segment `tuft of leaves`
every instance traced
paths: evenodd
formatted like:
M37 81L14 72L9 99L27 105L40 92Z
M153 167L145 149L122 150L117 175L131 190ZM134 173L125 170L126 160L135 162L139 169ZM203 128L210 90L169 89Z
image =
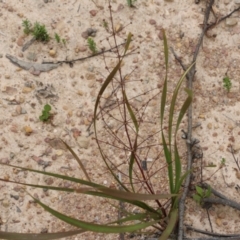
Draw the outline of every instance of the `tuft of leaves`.
M24 28L23 30L25 34L29 35L30 34L34 36L36 40L38 40L44 42L48 42L50 39L50 37L46 29L45 25L41 25L39 22L35 22L35 23L32 27L32 23L27 19L25 20L23 20L22 25Z
M31 22L27 19L25 19L24 21L23 19L22 25L24 28L24 30L23 30L26 35L29 35L32 31L31 26L32 28L32 26Z
M127 3L129 7L134 7L133 2L136 2L136 0L127 0Z
M44 42L48 42L50 39L50 37L46 29L45 25L42 25L37 22L35 22L33 29L32 35L37 39L35 40L38 40Z
M202 188L199 186L195 186L196 192L197 193L193 195L193 199L199 204L201 205L203 201L204 198L206 198L210 197L211 193L211 189L209 186L206 190Z
M90 37L88 37L87 41L89 49L91 50L93 54L96 54L97 53L97 49L95 41Z
M226 75L223 79L223 87L228 91L226 92L230 92L231 86L232 88L232 83L230 78Z
M45 122L49 120L51 116L50 110L51 112L51 106L48 104L47 103L44 107L43 111L42 109L42 115L38 118L42 121Z

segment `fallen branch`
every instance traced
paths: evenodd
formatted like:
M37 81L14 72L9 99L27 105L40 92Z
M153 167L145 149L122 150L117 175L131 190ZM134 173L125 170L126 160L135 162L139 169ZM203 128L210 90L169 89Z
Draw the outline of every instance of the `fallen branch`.
M185 204L185 200L187 195L190 182L191 174L191 172L187 176L185 181L183 193L181 198L179 202L179 215L178 236L178 240L182 240L183 238L183 226L184 218ZM191 145L192 133L192 104L191 104L188 110L188 118L187 147L187 170L185 170L190 172L192 166L192 149ZM210 12L214 3L214 0L210 0L209 3L207 1L207 5L204 20L204 26L195 51L194 54L193 58L192 63L196 62L197 57L206 31L207 31L207 23L209 18ZM188 83L187 85L190 90L192 90L192 83L194 78L196 67L196 65L194 65L187 76Z
M189 230L203 234L216 237L219 237L215 239L240 239L240 234L224 234L214 233L207 231L206 231L199 229L193 227L188 225L185 225L187 230ZM211 239L213 239L212 237Z

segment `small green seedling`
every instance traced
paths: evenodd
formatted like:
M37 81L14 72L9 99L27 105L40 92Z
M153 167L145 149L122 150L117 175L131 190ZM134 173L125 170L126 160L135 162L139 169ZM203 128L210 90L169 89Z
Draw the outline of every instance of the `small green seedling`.
M97 52L96 44L94 40L90 37L89 36L87 40L89 49L91 50L93 54L96 54Z
M223 79L223 87L228 91L226 92L230 92L231 86L232 88L232 83L230 78L226 75Z
M108 23L104 18L103 20L103 27L107 30L105 31L109 31L109 28Z
M42 115L38 118L42 121L45 122L49 120L51 116L50 110L51 112L51 106L48 104L47 103L44 107L43 111L42 109Z
M136 2L136 0L127 0L127 3L129 7L134 7L133 2Z
M44 42L48 42L50 39L50 37L45 27L45 25L42 25L37 22L34 25L32 34L36 39L37 40Z
M46 42L50 40L50 37L45 27L45 25L42 25L37 22L35 23L33 27L32 28L32 24L29 20L25 19L27 20L23 20L22 25L24 28L23 30L25 34L30 35L28 34L32 34L35 38L37 40L44 42Z
M56 38L54 39L58 42L56 43L61 43L62 42L65 46L66 44L66 40L61 38L60 37L56 32L54 36Z
M56 38L54 39L58 42L56 43L59 43L61 42L61 38L60 37L56 32L54 36Z
M221 166L225 166L226 162L226 159L224 158L222 158L221 162Z
M66 39L62 39L62 42L65 46L66 44Z
M211 189L209 186L206 190L198 186L195 186L196 190L196 194L193 195L193 199L199 204L201 205L203 201L204 198L206 198L210 197L211 193Z
M24 30L23 30L26 35L29 35L32 31L31 26L32 28L32 25L30 21L26 19L27 20L23 20L22 25L24 28Z

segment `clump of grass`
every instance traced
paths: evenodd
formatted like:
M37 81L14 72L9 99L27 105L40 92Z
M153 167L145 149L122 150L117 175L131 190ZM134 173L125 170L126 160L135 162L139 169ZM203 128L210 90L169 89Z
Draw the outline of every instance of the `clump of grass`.
M36 22L35 23L33 29L32 35L37 39L35 40L43 41L41 42L46 42L50 40L50 37L46 29L45 25L41 25L40 23Z
M90 37L88 37L87 41L89 49L91 50L93 54L96 54L97 53L97 49L95 41Z
M25 19L27 20L23 20L22 25L24 28L23 30L25 34L29 35L29 34L33 35L36 40L44 42L48 42L50 39L50 37L46 29L45 25L38 23L40 22L35 22L34 26L29 20Z
M193 65L190 66L177 82L172 95L168 96L168 73L169 63L167 38L163 29L163 41L166 73L161 91L151 92L142 87L143 92L134 93L130 92L132 81L125 81L126 76L123 61L129 54L129 50L133 35L129 33L123 49L115 43L116 52L114 57L117 61L115 67L111 70L105 66L109 72L97 95L93 112L93 125L96 142L103 162L119 189L105 186L92 181L81 160L70 146L63 141L62 142L75 158L84 173L85 179L67 176L60 174L8 165L15 168L77 183L77 187L68 187L32 184L28 183L18 183L26 186L51 190L90 195L100 197L108 200L125 203L127 206L122 217L113 222L102 224L98 224L77 219L59 212L48 206L38 199L29 194L33 199L48 212L67 223L79 228L78 233L89 231L104 233L119 233L136 232L145 229L150 226L162 230L161 240L167 240L169 236L174 230L178 220L178 206L182 183L189 172L183 172L180 154L178 150L178 144L177 133L183 118L192 101L192 91L185 88L186 94L183 101L177 101L182 84L187 74ZM156 194L157 190L153 183L153 176L162 170L166 177L167 181L160 184L169 184L169 190L166 194L162 188L160 193ZM159 106L160 111L155 120L161 124L156 128L155 121L148 121L153 116L146 110L150 102L160 95ZM159 146L161 154L157 151L155 158L149 171L147 167L143 167L142 163L149 156L155 153L156 141L159 137L163 141ZM51 107L45 105L42 114L42 120L49 119ZM97 52L96 44L92 38L88 38L88 45L93 54ZM105 105L106 100L105 93L112 91L111 100L116 106ZM123 182L118 175L124 172L120 166L124 163L127 167ZM136 100L141 96L146 97L143 105L139 106ZM114 122L114 130L106 123L109 119ZM133 85L142 84L141 80L135 80ZM116 152L127 158L117 158ZM66 233L58 233L59 238L64 237ZM133 208L137 208L138 212L133 214ZM0 179L2 181L15 182L8 180ZM49 240L52 235L46 234ZM112 28L114 39L116 34ZM121 163L116 165L115 159ZM114 26L112 18L110 25ZM67 232L73 235L77 232ZM104 130L101 123L105 123ZM24 239L29 239L26 234ZM110 15L111 7L109 2ZM180 109L176 109L179 104ZM127 75L131 78L131 74ZM110 202L111 206L115 206Z
M232 85L231 79L226 75L223 79L223 87L228 91L226 92L230 92Z
M29 35L32 31L31 26L32 28L32 25L30 21L26 19L24 21L23 19L22 25L24 28L24 30L23 30L26 35Z

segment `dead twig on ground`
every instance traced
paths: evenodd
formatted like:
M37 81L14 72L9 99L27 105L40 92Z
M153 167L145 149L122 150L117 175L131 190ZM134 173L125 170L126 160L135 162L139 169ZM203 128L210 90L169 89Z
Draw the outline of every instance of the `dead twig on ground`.
M213 233L208 231L204 231L200 229L198 229L188 225L186 225L186 229L189 230L200 233L211 236L218 237L215 239L238 239L240 238L240 234L225 234ZM201 239L205 239L207 238L203 238ZM213 239L215 238L210 238Z
M65 63L70 65L70 66L74 65L72 64L78 61L83 61L87 59L88 59L101 55L105 53L110 52L117 48L118 48L126 43L127 42L124 42L116 46L106 50L103 50L99 52L89 56L81 58L79 58L71 60L62 60L54 62L52 61L45 61L41 63L44 64L58 64ZM130 54L126 54L126 56L128 55Z
M184 186L183 194L179 202L179 215L178 236L178 240L182 240L183 238L183 223L184 219L185 201L187 195L190 182L191 175L190 172L186 178ZM191 172L190 171L192 166L192 149L191 145L192 133L192 104L191 104L188 110L188 128L187 137L188 135L187 142L187 171ZM193 58L192 63L196 62L197 57L206 31L207 31L207 25L210 13L211 10L215 0L211 0L205 4L207 4L204 20L204 26L201 34L199 38ZM195 74L196 69L196 65L194 65L189 73L188 72L187 79L187 86L191 91L192 89L192 84Z
M206 189L210 188L211 189L211 193L215 195L218 198L209 197L211 198L204 198L203 201L204 204L208 203L215 204L220 204L229 206L240 211L240 203L238 203L228 198L224 195L219 192L211 187L211 186L203 182L202 187Z

